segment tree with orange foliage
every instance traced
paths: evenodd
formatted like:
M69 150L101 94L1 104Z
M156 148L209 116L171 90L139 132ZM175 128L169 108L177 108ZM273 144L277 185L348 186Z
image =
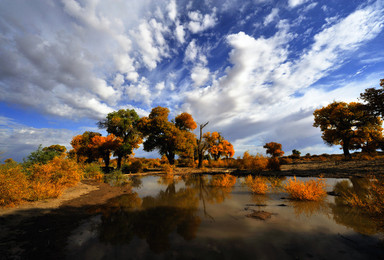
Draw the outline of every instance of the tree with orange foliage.
M216 132L212 132L212 135L209 131L203 135L204 140L207 145L209 154L215 159L213 160L218 160L221 156L225 156L227 158L233 157L235 152L232 144L228 141L223 138L220 133Z
M111 153L117 151L120 147L122 144L123 140L120 138L112 134L109 135L105 137L101 136L94 136L92 139L90 145L89 143L89 148L94 149L98 152L98 156L104 160L105 166L107 170L109 166Z
M142 142L143 141L142 136L137 127L140 118L139 117L134 109L120 109L122 110L112 112L107 115L106 119L99 121L98 124L99 128L105 128L109 134L113 134L117 137L122 138L122 143L116 151L115 149L114 155L117 156L117 168L120 169L121 167L121 163L123 158L132 154L134 149L137 149Z
M342 102L333 102L327 106L314 111L314 127L320 127L322 134L322 138L327 145L341 145L344 153L345 157L351 157L349 150L354 150L362 148L372 143L376 140L382 140L382 122L380 118L370 113L363 104L355 102L348 103Z
M101 134L96 132L85 131L82 135L78 135L72 138L71 144L73 148L74 149L70 151L70 154L75 154L76 158L78 162L85 162L90 163L96 161L99 157L98 151L90 146L91 142L92 144L92 139L96 136L101 136Z
M284 151L282 151L282 145L279 143L274 142L270 142L268 143L267 143L262 147L267 149L266 153L271 155L274 159L275 158L282 156L284 153Z
M172 121L168 121L169 108L160 107L153 108L148 117L142 117L138 125L140 130L146 138L145 142L143 143L145 151L159 150L160 155L165 155L172 166L175 160L175 155L180 155L186 157L193 157L194 148L196 147L195 136L191 131L195 129L197 126L191 115L187 113L183 113L179 115Z

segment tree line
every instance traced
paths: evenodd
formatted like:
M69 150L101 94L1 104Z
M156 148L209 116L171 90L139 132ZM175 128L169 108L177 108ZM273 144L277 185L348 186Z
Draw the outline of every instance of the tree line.
M356 150L361 149L362 152L372 153L379 149L384 150L384 141L382 124L383 124L382 118L384 117L384 79L380 79L380 84L381 88L369 88L360 94L360 99L365 103L355 102L335 102L314 111L314 127L319 127L322 132L322 138L327 145L341 145L345 157L351 158L350 150Z
M133 154L134 149L138 148L142 143L144 151L150 152L156 150L160 155L165 156L170 164L174 165L176 156L182 159L189 160L199 159L199 166L201 166L201 160L208 155L217 160L222 157L230 158L234 156L234 152L233 145L228 141L218 132L207 132L198 139L192 131L196 129L197 125L193 118L189 113L183 112L170 121L168 119L170 110L167 108L158 106L152 109L148 116L140 118L134 109L122 109L108 114L106 118L96 123L100 129L106 129L108 136L103 136L97 132L93 132L87 131L80 135L73 137L71 144L73 149L69 151L70 157L75 158L79 161L90 163L102 158L107 169L109 166L110 160L110 156L113 155L117 158L117 169L121 168L123 158L125 158Z

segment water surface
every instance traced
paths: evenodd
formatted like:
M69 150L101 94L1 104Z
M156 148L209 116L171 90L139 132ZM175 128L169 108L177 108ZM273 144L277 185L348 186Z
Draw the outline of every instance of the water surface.
M67 250L69 259L245 259L384 259L384 251L382 241L383 236L377 224L357 209L345 207L340 197L328 196L321 202L300 202L287 199L288 195L281 190L275 190L265 195L254 195L242 184L243 178L238 178L234 187L222 187L212 186L212 176L176 177L165 177L150 176L134 179L132 193L113 199L99 209L99 213L81 224L78 228L74 230L68 240ZM360 190L363 194L366 180L362 179L343 180L339 179L327 179L327 191L332 191L336 184L340 188ZM264 220L247 217L250 213L260 211L271 213L271 217Z

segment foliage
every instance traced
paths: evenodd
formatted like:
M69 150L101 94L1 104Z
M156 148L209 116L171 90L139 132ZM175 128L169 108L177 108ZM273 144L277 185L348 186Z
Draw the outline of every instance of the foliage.
M91 163L96 161L99 156L99 154L97 150L93 148L92 143L93 138L97 136L101 136L101 134L96 132L85 131L82 135L78 135L72 138L71 144L73 148L74 149L70 151L70 154L74 154L76 159L77 159L77 162L82 162Z
M233 157L235 152L232 144L228 141L223 138L220 133L216 132L208 132L203 135L204 141L208 150L209 154L215 159L213 160L217 160L224 155L227 159Z
M268 170L276 171L280 171L281 169L280 159L276 157L271 157L273 158L268 158L268 162L267 167Z
M142 142L142 136L137 127L138 123L140 119L135 110L134 109L128 110L120 109L122 110L112 112L107 115L106 119L99 121L98 124L99 128L106 129L107 132L119 138L121 138L122 142L118 147L119 148L114 150L114 155L117 156L117 168L121 169L122 158L132 154L134 149L137 149Z
M366 89L365 92L360 94L360 98L366 102L366 107L371 114L378 116L382 116L380 117L384 118L384 79L380 79L380 86L383 87L379 89L371 88Z
M196 146L195 135L189 131L197 127L195 122L194 124L193 118L188 113L183 113L175 118L177 119L170 122L168 120L169 109L162 107L157 107L152 109L152 110L148 117L143 117L138 124L140 130L146 138L144 145L144 150L149 151L158 150L160 154L166 156L170 164L174 165L176 155L193 158L193 154Z
M267 180L265 177L257 176L253 177L250 175L248 175L245 179L245 184L253 193L258 194L266 194L268 190L268 187Z
M238 168L241 170L250 170L258 172L262 171L267 169L268 163L268 158L260 154L258 154L254 156L249 154L250 153L246 151L245 153L244 151L243 158L239 160L238 159L239 163Z
M111 185L114 186L123 186L128 184L129 182L128 178L127 177L120 169L116 169L110 173L105 175L105 181Z
M53 198L59 196L65 189L78 183L82 177L83 173L77 163L72 160L66 159L62 157L55 157L45 164L37 163L30 166L26 169L19 164L15 163L9 163L0 165L0 206L13 206L25 201Z
M84 175L83 174L84 179L90 179L95 180L101 182L104 180L104 175L102 170L99 164L94 162L95 163L91 163L83 165L83 169Z
M333 102L327 106L314 111L314 127L320 127L322 134L322 138L327 145L341 145L345 156L350 157L349 151L371 146L375 143L375 140L382 140L382 122L379 117L374 116L368 113L363 104L355 102L348 103L342 102ZM376 143L375 145L374 150L376 147Z
M296 159L300 158L301 152L295 149L291 151L293 152L292 153L291 157Z
M266 152L268 154L269 154L273 157L279 157L283 155L284 155L284 151L282 151L282 145L278 143L274 142L268 142L270 143L266 143L263 147L267 149Z
M27 158L28 159L24 159L24 164L27 168L28 167L36 163L45 164L52 160L54 157L63 155L67 149L63 146L59 145L50 145L52 146L42 148L41 144L36 151L32 152L31 153Z
M122 168L122 172L126 174L133 173L140 173L144 171L144 165L142 161L138 160L133 160L135 161L130 162L130 164L124 164Z
M12 163L8 163L0 165L0 207L8 206L8 207L16 205L20 203L24 199L28 196L28 189L29 183L25 174L23 173L21 165L16 164Z
M173 165L168 164L164 164L162 167L163 172L167 174L172 174L174 170L174 169Z
M325 190L326 185L325 180L321 178L318 178L314 180L310 180L306 182L298 180L294 176L294 181L290 178L285 186L286 191L288 192L291 199L296 200L300 200L315 201L323 199L326 195L326 188Z
M36 164L31 166L30 170L31 174L29 178L31 182L32 188L30 196L30 199L35 200L57 197L67 188L75 185L81 180L83 173L78 165L75 161L62 158L56 157L47 164Z
M95 153L98 158L102 158L104 161L106 169L109 169L110 157L111 153L119 150L122 144L122 138L118 137L117 137L113 134L109 134L109 135L105 137L97 135L92 138L90 144L88 145L90 149L94 149Z

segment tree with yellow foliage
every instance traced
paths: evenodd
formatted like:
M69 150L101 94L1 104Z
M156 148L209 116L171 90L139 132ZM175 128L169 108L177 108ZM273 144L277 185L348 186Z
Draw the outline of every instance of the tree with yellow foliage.
M235 152L232 144L228 141L223 138L220 133L216 132L208 132L203 135L204 140L207 145L209 154L215 159L213 160L218 160L220 157L225 156L226 158L230 158L233 157Z
M344 153L345 157L351 157L349 150L354 150L362 148L371 143L376 139L382 139L382 122L380 118L368 112L363 104L356 102L347 103L343 102L333 102L327 106L314 111L314 127L320 127L322 134L322 138L327 145L341 145Z

